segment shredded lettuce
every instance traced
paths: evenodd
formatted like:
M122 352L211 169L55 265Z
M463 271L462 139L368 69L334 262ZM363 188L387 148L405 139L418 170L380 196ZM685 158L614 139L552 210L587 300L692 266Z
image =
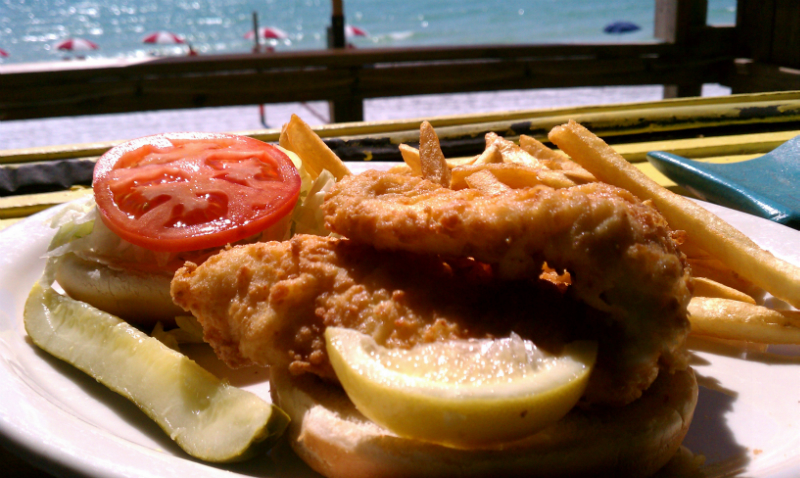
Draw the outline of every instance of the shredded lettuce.
M321 209L321 205L328 190L332 187L335 182L334 176L326 170L323 170L317 178L313 182L305 197L299 200L293 212L291 234L310 234L322 236L326 236L331 233L324 227L324 216Z
M276 147L285 153L296 167L300 176L301 180L300 198L303 199L311 188L313 181L313 179L311 175L304 166L302 161L297 154L286 149L276 145Z
M51 241L48 251L51 251L70 242L70 241L84 237L90 234L92 230L96 216L96 209L93 196L70 203L55 215L53 217L50 224L51 228L59 228Z
M48 252L44 255L47 259L40 281L44 287L49 287L55 283L55 273L59 258L64 254L64 250L69 248L68 244L76 240L90 235L93 229L96 216L96 207L93 196L69 203L53 216L49 226L57 230L48 247Z
M119 266L123 264L154 264L160 267L164 267L177 258L177 254L164 252L156 252L133 244L119 237L106 226L102 220L98 220L98 214L94 199L86 202L82 209L76 209L78 205L62 214L57 223L59 228L47 254L48 258L61 256L69 253L73 253L83 258L96 261L112 267Z
M298 201L291 214L290 225L286 238L287 239L296 234L310 234L324 236L332 234L324 226L324 217L320 208L326 193L335 182L334 176L328 170L323 170L318 177L314 178L305 167L299 156L292 152L279 147L292 161L299 173L301 180L301 188Z

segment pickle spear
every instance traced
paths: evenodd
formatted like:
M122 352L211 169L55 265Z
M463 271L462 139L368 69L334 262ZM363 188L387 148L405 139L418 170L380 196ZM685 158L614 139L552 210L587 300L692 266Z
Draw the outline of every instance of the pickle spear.
M283 411L253 394L225 383L184 355L171 349L117 317L65 296L37 283L33 287L25 305L24 322L27 333L35 344L50 354L71 364L91 376L110 389L132 401L152 419L187 453L204 461L219 462L239 461L272 444L281 435L290 420Z

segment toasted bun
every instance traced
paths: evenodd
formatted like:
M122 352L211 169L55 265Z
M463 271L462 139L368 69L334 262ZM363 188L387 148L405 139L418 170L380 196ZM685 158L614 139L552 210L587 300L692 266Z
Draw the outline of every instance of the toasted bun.
M649 476L666 464L678 449L689 427L697 400L697 384L693 371L689 370L670 374L662 373L641 399L625 407L588 411L575 409L556 424L528 438L487 449L456 449L399 437L362 416L340 388L329 385L308 374L298 377L291 376L287 371L273 370L271 381L273 399L292 419L288 432L288 438L295 452L316 471L328 477L483 476L533 476L537 477L574 476Z
M59 260L56 271L56 280L69 296L120 317L132 323L147 326L151 326L160 321L168 325L174 324L175 316L187 314L181 308L173 303L169 292L172 275L129 271L120 271L98 263L84 260L72 254L67 254Z

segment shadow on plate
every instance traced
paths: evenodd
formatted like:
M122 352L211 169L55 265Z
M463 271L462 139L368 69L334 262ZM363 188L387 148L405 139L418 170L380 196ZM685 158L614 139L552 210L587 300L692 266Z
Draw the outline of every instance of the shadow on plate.
M699 397L692 424L682 445L695 453L702 452L704 463L697 476L729 476L741 470L748 464L750 460L747 448L736 442L735 438L727 423L726 415L733 412L733 405L737 398L736 392L723 388L716 379L697 374L699 389Z

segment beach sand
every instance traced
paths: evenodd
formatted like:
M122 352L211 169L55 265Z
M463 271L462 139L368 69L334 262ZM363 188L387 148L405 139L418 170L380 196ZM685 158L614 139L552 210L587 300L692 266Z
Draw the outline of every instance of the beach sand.
M258 105L248 106L194 109L40 119L0 122L0 149L10 149L128 139L157 133L180 131L223 132L251 131L262 128ZM374 121L414 118L428 118L434 116L559 107L608 104L658 100L662 98L663 86L648 86L545 89L404 97L367 100L364 107L365 121ZM326 102L313 102L306 104L293 103L265 105L266 124L270 128L279 128L294 112L312 126L327 123L328 110ZM730 89L710 83L703 86L703 96L720 96L730 94Z

